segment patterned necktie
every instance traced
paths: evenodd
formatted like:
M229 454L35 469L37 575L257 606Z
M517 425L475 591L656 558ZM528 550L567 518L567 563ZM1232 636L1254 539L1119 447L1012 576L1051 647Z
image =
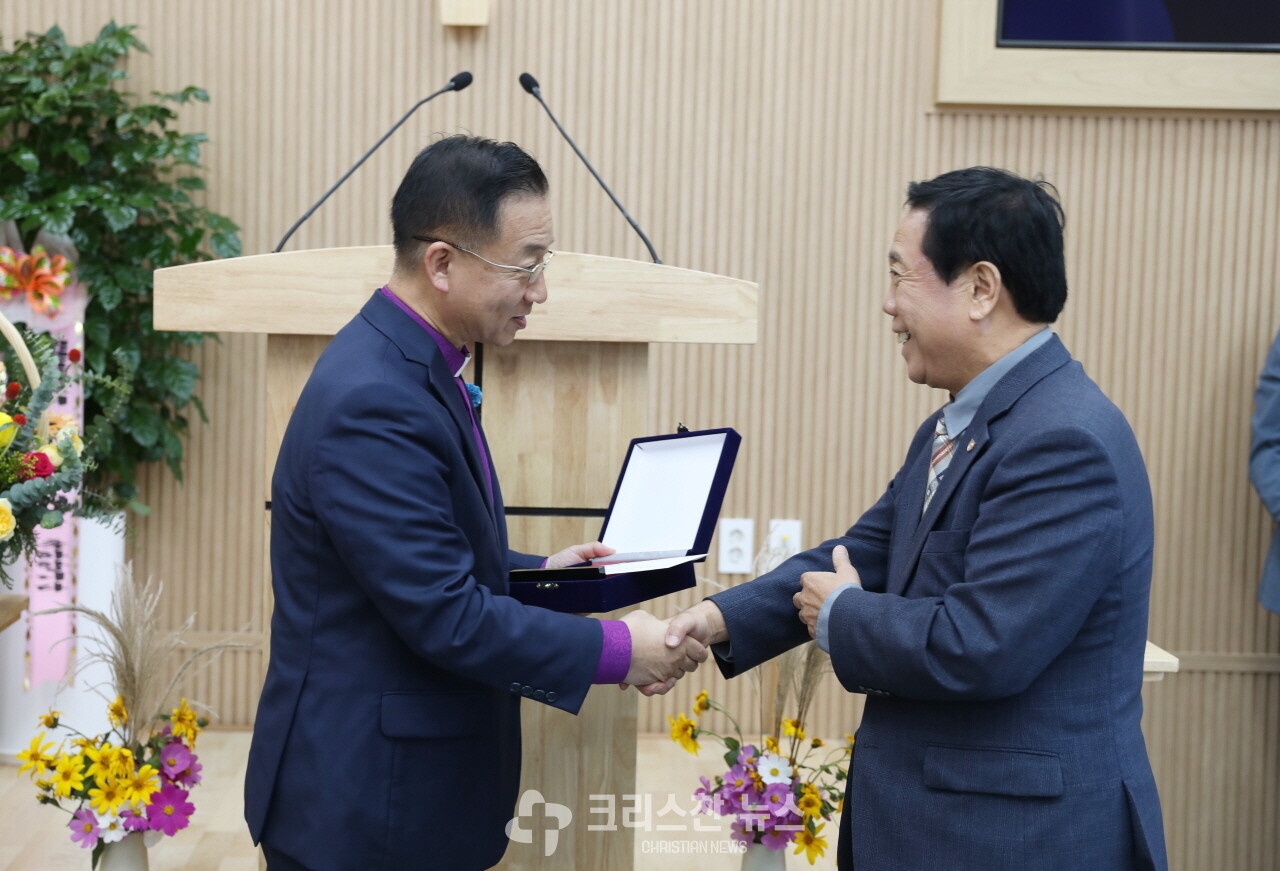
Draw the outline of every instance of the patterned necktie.
M954 450L954 440L948 437L944 415L940 415L937 420L932 445L932 454L928 473L924 504L922 514L926 511L938 487L940 477L950 463Z

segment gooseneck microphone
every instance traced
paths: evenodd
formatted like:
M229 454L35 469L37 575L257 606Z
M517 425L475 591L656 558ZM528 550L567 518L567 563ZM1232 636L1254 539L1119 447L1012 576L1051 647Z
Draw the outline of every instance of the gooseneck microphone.
M273 253L281 251L291 236L327 199L331 195L419 108L436 97L448 91L461 91L473 82L473 74L465 71L457 74L443 87L418 102L366 152L363 156L294 223L275 248Z
M552 122L612 201L643 241L654 263L662 264L648 237L617 198L570 136L561 125L543 99L538 81L526 71L520 75L519 82L526 92L533 96L546 112Z

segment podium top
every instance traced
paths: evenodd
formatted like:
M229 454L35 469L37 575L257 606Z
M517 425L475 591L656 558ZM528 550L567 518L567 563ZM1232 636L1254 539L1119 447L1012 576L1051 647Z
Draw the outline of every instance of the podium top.
M753 282L669 266L595 255L559 252L547 269L548 301L534 309L519 340L606 342L752 344L758 337L758 286ZM157 329L303 335L332 335L345 325L392 272L394 256L392 246L368 246L275 253L177 266L154 271L154 324Z

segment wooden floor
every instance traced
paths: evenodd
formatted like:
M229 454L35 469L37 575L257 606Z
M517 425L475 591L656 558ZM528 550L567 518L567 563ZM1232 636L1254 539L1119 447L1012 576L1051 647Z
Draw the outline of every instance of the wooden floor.
M231 731L209 731L200 737L199 754L204 767L204 780L191 794L197 809L190 828L150 849L150 871L259 871L258 853L250 841L243 819L242 786L250 733ZM16 762L0 764L0 869L16 871L88 871L90 854L70 842L66 813L36 803L28 775L17 776ZM694 831L691 823L687 831L636 831L635 871L736 871L742 860L735 854L711 852L728 840L727 826L717 831ZM656 813L670 795L688 796L701 774L713 774L723 767L709 752L692 758L663 735L642 735L638 737L637 793L652 796ZM830 834L828 855L812 867L823 871L834 871L835 821L827 824L823 834ZM787 866L792 871L811 867L802 857L788 855ZM703 817L700 826L711 829L721 820Z

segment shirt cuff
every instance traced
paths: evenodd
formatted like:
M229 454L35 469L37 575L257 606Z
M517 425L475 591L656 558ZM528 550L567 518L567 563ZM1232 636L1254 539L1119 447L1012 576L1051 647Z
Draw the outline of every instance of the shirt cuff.
M834 589L826 598L819 612L815 635L815 641L819 648L830 655L831 651L829 639L829 624L831 611L836 600L842 592L850 588L861 588L860 583L850 582Z
M624 622L617 620L602 620L603 640L599 661L592 684L614 684L624 681L630 668L632 649L632 643L629 629Z

